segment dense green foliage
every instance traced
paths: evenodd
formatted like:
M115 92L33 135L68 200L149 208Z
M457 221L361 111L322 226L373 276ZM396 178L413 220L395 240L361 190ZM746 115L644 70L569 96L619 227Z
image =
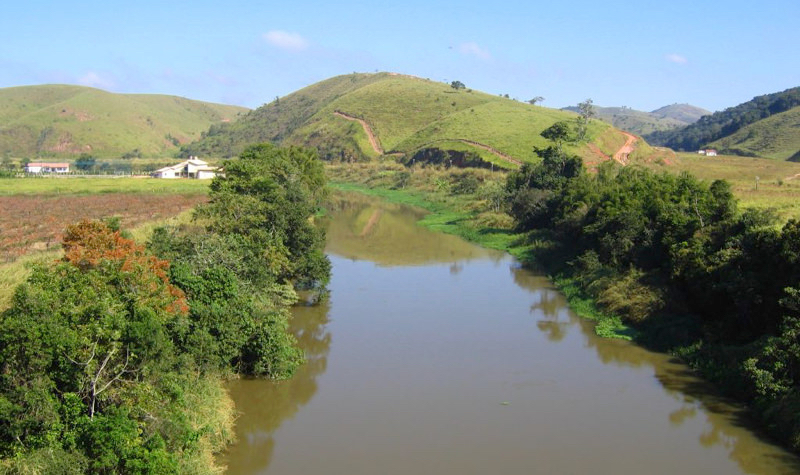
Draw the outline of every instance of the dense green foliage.
M740 213L729 186L725 181L703 182L688 174L659 174L636 167L616 168L612 165L601 167L596 175L582 174L580 160L553 147L537 151L543 159L539 166L527 166L509 175L507 189L511 197L510 210L520 230L536 230L536 239L549 238L554 246L539 246L538 259L553 271L565 277L606 310L641 330L641 340L661 349L675 350L731 393L754 404L768 427L795 449L800 451L800 381L796 362L800 359L798 320L800 307L800 223L791 220L780 229L769 212L748 210Z
M795 87L782 92L758 96L747 102L701 118L695 123L684 128L671 131L656 131L644 137L650 144L667 146L676 150L689 151L694 151L706 146L712 142L733 134L745 126L789 110L800 105L800 87ZM743 152L732 148L726 151L730 153Z
M175 473L182 457L197 449L201 431L220 431L219 427L195 427L177 415L184 411L185 395L197 373L190 359L183 357L174 344L176 330L186 326L187 309L184 294L168 282L166 271L168 264L147 254L143 249L101 223L85 221L66 230L64 259L56 264L36 268L26 284L17 289L11 308L0 316L0 375L0 454L5 458L52 452L67 454L55 457L53 462L75 464L70 473ZM47 465L41 472L51 473L57 468Z
M325 192L325 177L315 153L301 148L279 149L267 144L252 147L225 167L226 175L212 182L209 203L198 210L199 224L180 228L159 228L144 249L103 223L86 221L68 228L64 240L65 257L59 262L35 268L29 280L17 289L11 307L0 315L0 469L15 473L218 473L211 456L229 441L233 415L229 400L221 389L221 376L234 373L281 378L290 376L303 357L288 329L288 306L297 300L295 287L324 289L331 267L322 252L324 236L311 222Z

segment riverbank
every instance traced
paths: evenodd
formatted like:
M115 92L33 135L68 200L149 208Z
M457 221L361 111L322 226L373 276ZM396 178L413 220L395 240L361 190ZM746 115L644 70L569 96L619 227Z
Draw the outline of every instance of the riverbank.
M597 321L595 331L602 336L630 339L649 348L677 356L717 386L724 394L747 404L759 421L761 428L796 452L800 444L796 429L800 415L796 409L796 388L792 379L776 379L795 358L791 349L791 318L781 334L750 343L732 342L715 334L713 326L688 313L647 313L647 319L632 327L624 324L623 318L600 311L596 301L585 293L588 275L567 265L573 243L556 239L546 232L514 233L510 218L505 219L496 202L505 203L505 174L476 171L395 167L388 163L331 166L328 170L336 188L380 196L387 200L421 206L431 213L420 223L433 229L458 235L481 245L510 252L525 265L543 270L567 297L570 305L581 317ZM607 275L603 284L617 290L616 302L628 303L639 298L645 301L653 294L637 295L636 288L667 293L667 284L654 282L643 288L633 272L620 276ZM478 183L467 192L463 192L462 184L471 178ZM774 359L774 367L764 367ZM627 280L635 287L625 288Z

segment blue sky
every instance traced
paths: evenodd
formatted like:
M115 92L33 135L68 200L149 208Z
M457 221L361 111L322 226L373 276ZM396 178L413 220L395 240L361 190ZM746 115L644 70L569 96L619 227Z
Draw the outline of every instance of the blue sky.
M760 95L800 86L800 1L685 0L650 2L620 0L594 1L426 1L384 2L352 0L333 2L295 0L281 1L80 1L13 0L3 6L0 18L0 87L52 83L84 84L115 92L172 94L195 99L255 107L331 76L353 72L393 71L448 82L456 79L475 89L525 100L543 95L547 107L565 107L592 97L595 104L649 110L673 103L689 103L717 111Z

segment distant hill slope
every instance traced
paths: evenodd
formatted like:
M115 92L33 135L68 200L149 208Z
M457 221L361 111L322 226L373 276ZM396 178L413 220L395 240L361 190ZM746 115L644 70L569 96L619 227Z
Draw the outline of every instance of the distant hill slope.
M780 150L781 146L773 144L772 139L781 136L797 135L797 129L792 129L791 120L770 122L771 126L786 126L790 128L765 135L758 131L765 131L766 127L751 128L745 133L754 135L746 139L740 135L733 139L723 142L722 139L733 135L750 125L800 106L800 86L777 93L764 95L756 97L749 101L702 118L695 123L679 130L649 133L643 137L652 144L666 146L676 150L692 151L718 144L722 153L740 153L758 156L791 156L790 150ZM738 146L738 142L748 142L747 146ZM761 138L756 138L759 133Z
M126 154L148 157L160 157L173 155L181 145L195 140L212 125L234 120L248 109L242 107L208 103L173 96L159 95L116 94L88 87L65 85L43 85L6 88L0 89L0 154L24 158L43 157L72 158L82 153L89 153L98 158L117 158Z
M387 73L338 76L307 87L248 113L235 123L212 127L201 140L182 148L184 155L221 156L235 156L249 143L265 140L277 143L315 146L328 159L356 160L376 156L381 152L411 157L418 152L430 149L468 151L494 162L510 162L503 155L519 161L532 160L534 146L544 147L548 142L538 134L558 120L574 121L576 114L527 104L468 89L455 90L446 84L409 76ZM572 150L584 156L597 158L612 154L626 141L621 132L600 121L592 121L588 133L591 142L571 146ZM374 134L375 148L371 143L363 125L355 119L363 121Z
M773 115L767 118L748 125L728 136L710 143L709 146L730 154L748 156L756 156L784 160L790 159L797 161L800 157L800 105L787 111Z
M698 121L703 116L712 114L712 112L702 108L688 104L672 104L650 112L650 114L662 119L672 119L685 124L690 124Z
M687 104L675 104L663 107L651 112L640 111L626 107L594 107L598 118L612 124L615 127L640 136L652 133L656 131L666 131L684 127L695 122L704 115L712 114L711 112L701 108ZM563 109L578 113L578 107L572 106Z

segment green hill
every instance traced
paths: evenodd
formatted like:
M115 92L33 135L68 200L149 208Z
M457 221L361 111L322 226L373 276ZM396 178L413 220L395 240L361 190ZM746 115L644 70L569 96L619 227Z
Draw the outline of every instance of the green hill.
M161 157L174 155L181 145L197 139L211 125L233 120L248 109L234 106L206 103L173 96L158 95L116 94L88 87L64 85L43 85L6 88L0 89L0 154L19 158L47 157L72 158L82 153L89 153L99 158L117 158L123 156Z
M548 142L538 134L558 120L575 121L574 113L536 106L468 89L454 89L450 85L414 77L390 73L340 75L300 90L250 112L234 123L211 127L201 140L182 148L185 155L234 157L249 143L265 140L283 144L315 146L326 159L359 160L384 154L401 155L409 159L420 151L441 150L467 152L502 166L508 166L534 158L533 146L545 147ZM619 131L600 121L592 121L587 134L589 141L568 146L574 152L597 161L603 154L612 155L626 140ZM374 133L375 146L371 144L366 128Z
M756 126L757 123L791 110L800 106L800 87L795 87L781 92L759 96L741 104L701 118L695 123L681 129L669 131L657 131L643 136L651 144L665 146L682 151L692 151L716 145L722 153L772 157L790 157L799 150L790 145L794 140L790 137L798 135L792 119L776 119L763 126ZM767 134L767 129L774 126L785 127L785 130L777 130ZM756 128L749 128L752 124ZM732 139L722 141L728 137Z
M666 131L684 127L698 120L703 115L711 114L711 112L701 108L687 104L675 104L663 107L651 112L640 111L626 107L601 107L595 106L595 112L598 118L611 124L615 127L640 136L652 133L656 131ZM563 109L578 113L578 107L572 106Z
M792 159L796 161L800 158L800 107L794 108L748 125L728 136L710 143L709 146L717 149L725 153L746 156L756 156L784 160Z
M684 124L690 124L698 121L703 116L712 114L712 112L702 108L688 104L672 104L650 112L650 114L662 119L670 119L675 120Z

